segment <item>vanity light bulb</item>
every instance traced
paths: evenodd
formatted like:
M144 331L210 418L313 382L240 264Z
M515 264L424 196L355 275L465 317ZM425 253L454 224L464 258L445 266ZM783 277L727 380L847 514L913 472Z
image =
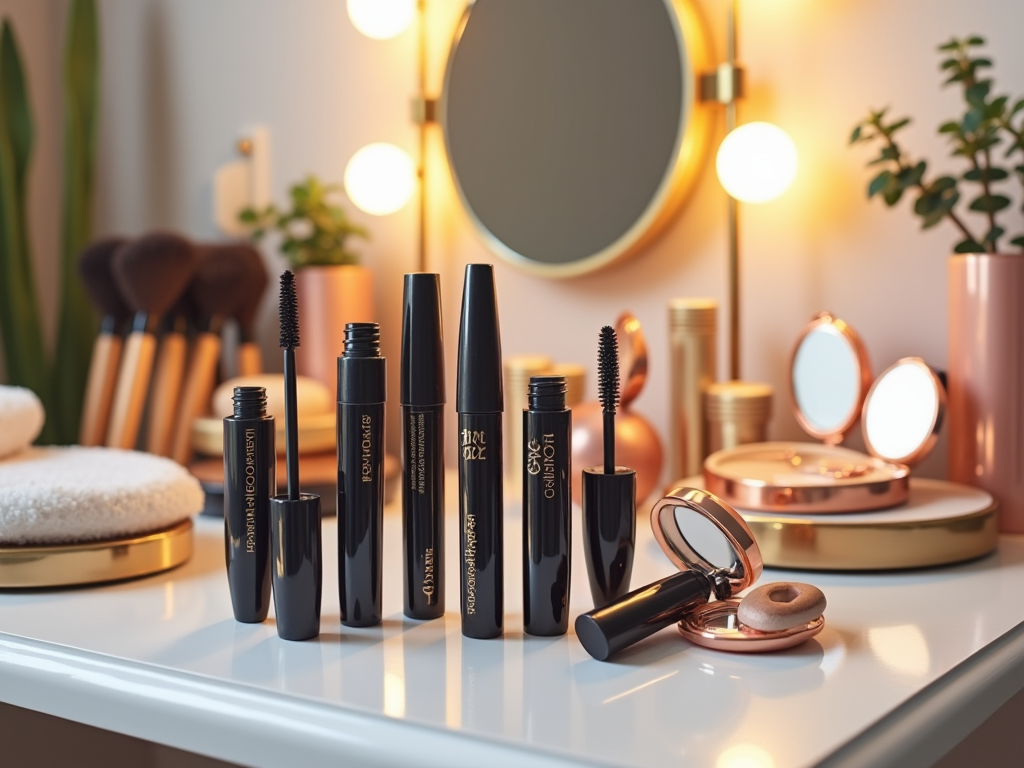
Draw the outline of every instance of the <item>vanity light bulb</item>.
M787 190L796 175L797 155L794 143L782 129L772 124L763 122L751 122L736 128L726 136L719 148L716 160L717 175L722 185L730 196L744 203L761 203L773 200Z
M405 206L414 193L416 184L416 171L412 160L406 152L397 146L386 143L374 143L362 148L349 160L344 173L344 185L346 193L355 205L366 213L383 216L393 213Z
M347 0L347 9L350 20L359 31L370 38L381 40L390 39L402 33L411 23L416 11L416 0Z

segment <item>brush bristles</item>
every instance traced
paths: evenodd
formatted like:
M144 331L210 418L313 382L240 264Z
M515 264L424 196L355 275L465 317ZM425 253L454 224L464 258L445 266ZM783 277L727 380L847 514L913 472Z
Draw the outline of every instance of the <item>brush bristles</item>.
M600 331L598 360L599 399L605 413L615 413L619 400L620 379L619 374L619 359L616 333L611 326L604 326Z
M293 349L299 347L300 343L297 299L293 273L288 269L280 276L280 292L279 307L280 329L280 347L286 349Z

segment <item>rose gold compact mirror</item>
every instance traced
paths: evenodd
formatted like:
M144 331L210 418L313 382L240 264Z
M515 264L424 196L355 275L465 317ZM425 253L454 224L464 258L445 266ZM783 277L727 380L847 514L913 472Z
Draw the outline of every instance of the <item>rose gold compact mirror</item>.
M705 482L708 489L746 510L800 513L855 512L895 507L906 502L909 496L909 464L922 460L935 444L945 402L944 388L936 375L918 358L905 358L884 371L873 386L866 351L857 334L845 322L821 312L802 332L793 351L790 380L791 401L797 420L808 434L823 440L824 444L778 442L750 444L710 455L705 463ZM839 447L840 442L860 418L868 455Z

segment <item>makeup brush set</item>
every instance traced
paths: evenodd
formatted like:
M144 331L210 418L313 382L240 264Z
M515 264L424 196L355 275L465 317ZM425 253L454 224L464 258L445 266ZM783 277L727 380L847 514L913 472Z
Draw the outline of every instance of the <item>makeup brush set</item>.
M253 341L256 312L269 279L258 252L244 244L196 245L176 234L159 232L128 240L114 238L97 241L80 254L79 273L89 295L103 319L92 356L83 409L79 443L84 446L102 445L128 449L143 446L147 451L186 464L192 455L191 423L208 409L220 366L222 329L229 319L238 322L240 339L236 366L240 373L257 374L262 367L258 348Z
M655 536L680 573L630 592L636 525L636 471L615 462L615 417L619 402L619 353L615 330L607 325L599 334L598 365L603 424L603 464L582 470L584 552L595 609L576 618L575 631L585 649L600 661L673 622L693 643L731 651L769 651L796 645L821 631L825 597L811 585L784 583L764 586L741 600L734 595L755 583L762 569L761 556L750 529L736 511L708 492L678 487L656 504L651 514ZM264 621L273 595L278 635L286 640L306 640L320 633L323 551L320 496L300 492L295 349L300 345L299 308L291 271L280 278L280 344L284 355L285 489L277 494L275 431L263 387L235 387L232 414L224 419L225 541L229 585L235 619L244 622ZM466 267L459 336L456 395L460 539L460 604L463 634L470 638L497 638L504 632L502 413L504 403L499 325L493 267L472 263ZM405 277L400 394L402 429L403 582L405 616L423 620L441 617L445 610L444 479L444 364L439 275L416 272ZM377 323L348 323L338 366L337 446L338 584L342 625L372 627L382 622L385 372ZM531 376L522 420L524 629L529 635L558 636L568 631L571 560L571 412L566 406L565 376Z

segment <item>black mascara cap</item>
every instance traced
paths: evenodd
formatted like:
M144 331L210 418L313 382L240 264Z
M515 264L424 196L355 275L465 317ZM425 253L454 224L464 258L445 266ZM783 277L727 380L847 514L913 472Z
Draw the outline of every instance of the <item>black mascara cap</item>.
M503 412L502 367L499 327L493 266L485 264L470 264L466 266L460 327L456 405L458 413L494 413Z
M431 273L414 273L405 275L404 288L400 394L400 405L421 406L432 406L446 403L441 305L439 275Z

